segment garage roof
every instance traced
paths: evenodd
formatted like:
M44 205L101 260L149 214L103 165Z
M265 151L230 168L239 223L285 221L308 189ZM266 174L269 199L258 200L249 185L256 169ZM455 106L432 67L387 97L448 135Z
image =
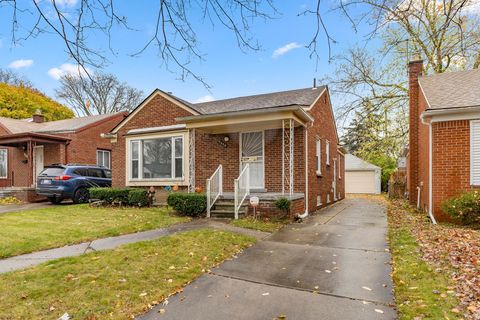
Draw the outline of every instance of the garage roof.
M371 171L380 170L381 168L370 163L366 161L351 154L346 154L345 157L345 171Z

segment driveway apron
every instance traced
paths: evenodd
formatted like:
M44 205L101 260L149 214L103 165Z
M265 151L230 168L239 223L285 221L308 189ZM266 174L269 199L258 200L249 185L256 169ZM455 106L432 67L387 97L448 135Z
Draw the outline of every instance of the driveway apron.
M387 234L386 208L382 204L366 198L347 199L321 211L300 224L292 224L248 249L242 254L224 263L185 287L184 291L172 297L146 314L137 318L141 319L323 319L396 319L396 314L392 292L390 257L386 240Z

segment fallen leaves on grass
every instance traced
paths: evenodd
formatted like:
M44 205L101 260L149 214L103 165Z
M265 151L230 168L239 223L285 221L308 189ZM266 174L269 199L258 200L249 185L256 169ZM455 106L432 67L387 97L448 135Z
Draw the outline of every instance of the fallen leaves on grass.
M420 248L422 259L434 267L437 272L448 274L449 278L453 281L454 286L447 288L460 300L460 305L451 311L455 313L463 313L466 319L472 319L476 320L480 319L480 233L475 230L444 224L434 225L430 222L425 214L413 210L402 201L398 200L392 201L390 210L392 220L395 225L408 226L409 230L417 242Z

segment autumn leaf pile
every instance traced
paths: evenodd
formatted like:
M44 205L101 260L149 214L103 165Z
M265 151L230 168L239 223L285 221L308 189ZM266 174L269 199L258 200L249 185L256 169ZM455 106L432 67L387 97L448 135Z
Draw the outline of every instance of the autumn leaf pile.
M461 304L453 311L463 315L465 319L480 320L480 231L461 227L442 224L434 225L429 221L426 213L414 211L404 201L392 200L389 207L391 221L395 227L406 227L414 237L420 247L422 258L439 272L449 275L454 284L452 288Z

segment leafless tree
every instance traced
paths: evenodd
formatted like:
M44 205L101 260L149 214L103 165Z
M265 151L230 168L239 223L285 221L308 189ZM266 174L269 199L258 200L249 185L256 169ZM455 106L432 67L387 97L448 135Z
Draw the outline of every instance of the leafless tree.
M478 67L480 56L480 21L472 10L473 1L455 0L446 1L432 0L406 0L402 1L382 0L363 0L351 1L344 1L334 10L340 10L348 16L354 27L357 26L357 21L366 21L373 27L365 42L335 57L337 66L336 71L324 79L330 86L341 106L338 116L341 127L349 121L352 111L359 110L366 100L373 104L373 110L386 114L385 116L396 120L388 122L393 126L384 131L390 134L406 135L408 131L407 121L408 103L407 61L421 57L425 62L425 74L440 73L451 70L460 70ZM355 5L364 7L356 17L350 15L349 9Z
M143 92L131 87L125 83L120 82L115 76L110 74L94 73L89 77L83 76L65 75L60 78L60 88L55 91L58 98L64 100L70 107L76 111L78 115L87 116L91 115L113 113L121 111L129 111L136 107L141 101L143 96Z
M381 37L384 32L389 30L389 45L394 46L408 39L410 46L408 50L425 58L428 64L428 68L432 68L433 72L440 73L448 69L451 64L470 56L474 57L472 66L477 68L480 63L480 19L473 14L480 9L480 3L476 0L340 0L331 8L322 7L322 0L317 0L316 10L306 10L301 14L314 14L317 18L317 30L309 46L312 52L316 52L319 37L324 34L329 47L336 42L331 34L331 28L325 24L324 18L329 12L339 13L346 17L355 33L361 24L365 24L371 28L366 37L367 41Z
M111 53L115 54L111 40L111 34L114 27L135 32L135 28L128 23L127 15L118 11L115 0L79 0L75 5L70 7L65 5L66 1L55 0L43 1L34 0L30 1L0 0L0 11L5 18L10 13L12 41L15 44L43 33L52 33L63 42L70 57L89 75L87 67L96 69L104 66L108 61L104 48L95 48L93 39L97 40L99 36L104 35L109 46ZM173 66L179 69L181 80L190 75L208 87L204 78L189 67L192 59L203 59L203 53L199 51L197 34L192 24L193 14L201 13L203 21L221 25L232 32L241 50L259 50L259 45L250 29L254 20L258 18L268 19L277 14L270 0L160 0L151 4L153 12L156 12L154 35L143 45L130 55L137 56L152 46L157 49L162 61L168 69ZM26 21L34 19L34 25L28 25Z
M0 83L6 83L10 85L17 86L22 86L31 88L32 87L32 83L25 77L13 71L6 69L0 69Z

